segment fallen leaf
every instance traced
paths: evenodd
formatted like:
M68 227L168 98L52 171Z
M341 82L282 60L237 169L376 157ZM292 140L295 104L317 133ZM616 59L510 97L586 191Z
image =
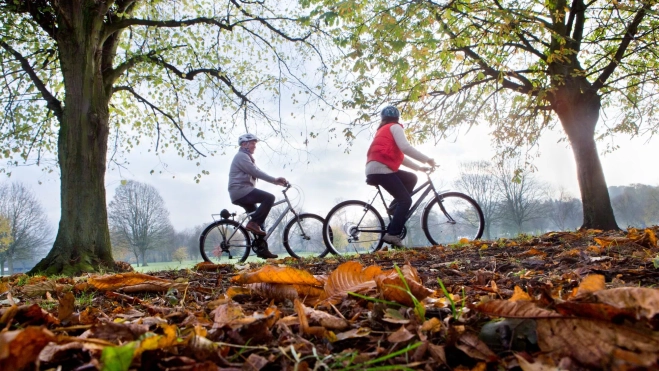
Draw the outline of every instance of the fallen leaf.
M140 273L133 272L121 274L100 276L92 276L88 279L88 283L96 289L100 291L142 292L166 292L170 289L177 289L184 290L188 285L184 283L178 283L174 281L160 278Z
M375 277L375 281L385 300L393 301L410 307L414 307L414 302L410 296L411 293L419 302L434 293L434 291L424 287L416 269L407 263L400 269L405 283L401 278L396 270L392 270L379 275ZM406 286L410 288L408 293Z
M492 300L476 305L474 309L479 312L498 317L515 318L541 318L560 317L561 315L553 311L538 307L535 303L527 301Z
M456 345L457 348L461 350L466 354L473 358L479 359L488 362L492 362L497 360L498 358L494 352L482 341L478 337L478 336L469 332L463 332L460 336Z
M68 292L59 297L58 318L60 322L68 319L72 315L74 311L75 301L75 296L70 292Z
M293 284L323 287L323 282L312 275L310 272L286 266L287 267L276 267L271 265L267 265L256 271L243 273L231 278L231 282L237 284L264 283Z
M641 333L632 328L603 321L580 318L548 318L537 320L538 345L543 352L553 352L556 356L570 357L577 360L582 364L597 368L611 369L615 361L618 368L621 362L627 366L621 369L657 366L658 357L659 341L656 335Z
M336 341L338 341L355 338L368 336L371 332L370 328L359 327L361 328L354 329L339 333L336 334Z
M622 308L632 310L637 314L637 319L641 318L651 319L659 313L659 289L636 287L621 287L595 292L593 295L599 302L613 306L618 308Z
M269 363L267 359L252 352L246 360L241 370L248 371L259 371Z
M294 307L299 319L300 331L302 333L316 336L321 337L325 337L327 331L325 328L316 326L309 326L308 318L305 312L305 308L304 304L300 301L296 299L294 303Z
M577 291L577 295L583 295L606 289L605 282L605 277L602 275L593 274L595 275L589 275L584 278L581 282L579 286Z
M532 301L533 299L532 297L518 286L515 286L513 295L509 300L513 302L520 301Z
M331 272L324 287L328 301L335 303L347 296L349 292L363 293L375 288L376 284L374 280L375 276L382 274L382 269L378 266L371 266L364 268L359 262L353 261L349 261L338 266L335 270Z
M399 343L408 341L413 338L414 338L415 335L409 332L405 327L406 326L401 326L398 330L394 332L387 337L387 340L392 343Z
M28 327L24 329L0 333L0 370L20 370L35 362L43 348L50 342L55 340L54 334L47 330L39 327Z

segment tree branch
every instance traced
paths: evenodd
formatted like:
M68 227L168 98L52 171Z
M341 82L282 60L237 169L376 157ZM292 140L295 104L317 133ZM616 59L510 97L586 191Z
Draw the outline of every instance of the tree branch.
M596 91L602 88L607 80L611 75L621 61L624 55L626 50L636 34L638 30L638 27L645 15L647 10L651 9L651 2L646 2L636 15L633 20L629 25L625 34L613 58L597 79L593 84L593 89Z
M47 103L47 107L54 112L55 116L59 119L62 119L63 110L60 101L52 95L31 66L28 60L4 41L0 40L0 46L14 56L20 63L24 71L30 78Z
M127 91L133 95L138 101L147 105L154 111L158 112L169 120L176 127L179 132L181 136L188 144L191 148L192 147L200 156L207 157L197 149L188 139L185 135L182 129L175 119L169 114L165 112L157 106L148 101L148 100L137 93L132 87L124 86L119 86L114 88L114 91ZM159 122L158 120L155 121ZM157 152L157 145L156 150Z

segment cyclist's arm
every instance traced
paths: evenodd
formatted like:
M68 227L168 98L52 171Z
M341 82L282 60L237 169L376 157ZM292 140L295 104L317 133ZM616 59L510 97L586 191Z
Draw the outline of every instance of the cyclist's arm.
M405 156L403 160L402 165L412 169L416 171L420 171L423 167L418 164L410 159L406 156Z
M256 167L247 154L241 153L239 154L243 156L238 157L236 164L239 169L244 172L255 178L261 179L270 183L276 184L276 178L267 174Z
M389 128L397 145L400 150L406 155L410 157L423 163L427 163L433 159L425 155L413 147L411 145L407 140L403 128L399 125L393 125ZM404 162L402 164L413 169L418 170L413 167L408 165Z

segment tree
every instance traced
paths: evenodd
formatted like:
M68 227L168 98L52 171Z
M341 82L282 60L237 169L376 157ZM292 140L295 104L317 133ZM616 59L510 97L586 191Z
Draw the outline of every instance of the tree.
M174 260L179 262L179 264L183 264L181 263L188 258L187 249L186 247L182 246L177 249L176 249L172 255L172 257Z
M55 151L61 176L61 218L57 235L50 253L32 271L49 273L91 271L101 266L113 268L105 196L105 174L108 163L108 140L113 139L112 153L127 150L151 136L156 154L168 147L191 160L205 153L221 153L228 142L233 144L231 129L252 130L260 123L259 136L286 135L288 128L282 119L281 96L299 94L293 100L308 103L321 92L323 65L319 62L320 73L298 65L301 60L316 56L318 50L313 44L316 33L309 19L275 1L226 0L222 2L203 0L164 1L126 0L74 0L60 1L38 0L0 0L1 34L0 42L2 121L2 154L14 164L30 160L42 165L50 161L46 155ZM208 171L200 169L197 180ZM274 106L274 113L265 109Z
M146 184L134 181L128 181L116 188L115 196L109 205L109 220L112 230L116 231L118 239L129 246L134 254L138 265L141 257L142 266L147 266L145 255L147 251L157 247L170 239L172 228L169 219L169 214L162 198L154 187Z
M617 218L626 226L641 228L657 224L659 221L659 187L655 187L641 184L632 184L628 186L618 187L612 194L612 202Z
M524 230L524 225L534 220L542 218L545 212L543 209L543 197L546 193L544 188L535 178L532 173L520 170L520 166L516 163L510 162L506 162L496 166L495 173L497 190L501 199L499 214L503 222L514 228L516 233L522 233Z
M555 0L503 1L498 0L414 1L357 0L338 2L330 0L305 0L304 6L316 6L314 14L331 26L338 44L348 49L347 68L359 74L355 80L344 80L344 89L353 92L344 105L358 110L358 120L369 120L375 108L386 102L399 103L404 109L404 118L419 120L407 129L421 140L434 136L440 139L460 124L474 125L484 121L494 127L493 134L503 153L516 152L520 146L535 144L544 130L554 126L557 118L569 140L575 159L583 209L582 228L617 229L595 139L614 133L644 134L657 132L656 102L658 73L655 43L659 17L656 1ZM597 131L601 109L613 109L605 129Z
M0 214L8 220L11 232L11 240L6 251L3 253L8 267L9 273L13 275L13 265L15 260L22 259L31 259L40 254L45 246L51 242L52 229L49 224L48 219L41 205L32 191L22 183L5 183L0 188Z
M563 188L559 188L557 197L549 200L546 209L548 212L548 217L554 226L559 230L564 231L570 229L575 229L579 227L579 222L582 213L580 201L573 197Z
M7 259L7 252L12 241L11 234L11 227L8 219L0 214L0 276L4 274L4 266Z
M492 165L486 161L476 161L476 162L461 163L459 176L455 183L457 188L471 196L480 206L483 212L484 220L484 238L488 240L492 238L491 232L492 226L497 217L499 194L497 191L497 181L492 171Z

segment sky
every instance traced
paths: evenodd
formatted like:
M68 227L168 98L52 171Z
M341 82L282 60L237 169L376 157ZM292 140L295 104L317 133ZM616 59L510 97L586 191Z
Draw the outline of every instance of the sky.
M106 175L107 203L111 201L122 180L134 180L153 185L160 193L170 213L170 220L176 231L180 231L213 221L211 215L225 208L232 211L242 211L239 207L232 205L227 192L228 170L235 150L228 150L226 155L202 159L200 168L194 162L177 157L174 153L157 156L144 144L125 157L130 163L127 169L109 169ZM374 130L364 130L358 134L350 153L345 153L342 139L327 140L322 137L310 143L308 153L303 155L282 153L280 143L273 139L260 142L254 155L258 166L271 176L287 178L296 188L288 193L297 201L301 201L303 210L324 216L341 199L364 199L374 194L374 188L365 184L364 168L366 152ZM648 165L659 156L659 145L647 138L634 138L620 136L613 139L620 147L616 152L600 155L608 187L639 183L659 186L659 174ZM449 140L416 146L424 153L434 158L441 167L431 176L440 189L451 189L451 180L456 179L460 162L491 159L494 154L487 126L480 126ZM573 197L579 195L575 164L571 149L566 142L558 142L563 137L559 129L554 129L543 136L539 143L539 156L534 161L537 177L555 188L564 187ZM48 174L35 166L12 168L12 177L3 181L21 181L32 189L44 208L55 232L60 216L59 174L55 172ZM260 180L257 186L280 197L282 188ZM193 180L202 168L211 173L202 177L198 184ZM600 151L606 143L599 143ZM417 173L421 181L424 173ZM236 137L243 133L231 133Z

